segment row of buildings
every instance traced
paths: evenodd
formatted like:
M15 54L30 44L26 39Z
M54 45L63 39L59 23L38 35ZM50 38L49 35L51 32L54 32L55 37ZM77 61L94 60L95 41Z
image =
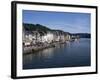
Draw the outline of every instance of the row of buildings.
M23 45L27 46L28 45L33 45L41 43L50 43L48 44L55 42L65 42L70 40L71 39L71 35L68 33L66 33L62 31L47 31L46 33L42 31L27 31L23 30L23 34L22 37L23 41Z

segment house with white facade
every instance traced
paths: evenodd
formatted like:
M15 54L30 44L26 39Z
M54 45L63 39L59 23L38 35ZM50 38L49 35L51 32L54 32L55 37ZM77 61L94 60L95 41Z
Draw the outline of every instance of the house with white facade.
M43 36L42 37L42 42L45 42L50 43L54 40L54 36L53 33L49 32L45 35Z

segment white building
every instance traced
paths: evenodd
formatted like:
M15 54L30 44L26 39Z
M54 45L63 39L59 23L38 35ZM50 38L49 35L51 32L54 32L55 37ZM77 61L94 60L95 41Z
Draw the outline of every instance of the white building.
M51 43L53 41L54 37L55 36L51 33L49 31L46 35L42 36L42 42L46 42Z

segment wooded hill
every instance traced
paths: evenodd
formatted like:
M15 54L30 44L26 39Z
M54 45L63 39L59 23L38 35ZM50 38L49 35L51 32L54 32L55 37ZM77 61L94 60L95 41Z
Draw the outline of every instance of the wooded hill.
M52 33L57 32L59 32L59 34L68 34L72 36L73 34L73 36L77 36L77 35L81 38L90 38L91 36L91 34L87 33L73 33L65 32L61 30L57 30L51 29L46 26L44 26L40 24L35 24L23 23L23 27L25 31L30 31L30 32L34 31L38 31L41 35L42 33L42 35L47 33L48 32L54 32Z

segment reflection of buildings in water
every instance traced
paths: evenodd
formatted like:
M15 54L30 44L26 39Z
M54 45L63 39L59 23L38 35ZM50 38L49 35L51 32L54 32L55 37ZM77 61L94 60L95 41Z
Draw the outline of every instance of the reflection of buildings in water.
M66 41L67 46L69 47L71 44L71 42L70 41Z
M54 51L58 49L59 50L63 49L62 48L62 47L66 47L66 49L71 49L72 46L70 45L73 45L74 42L77 46L79 44L80 40L78 39L72 42L68 41L65 42L67 43L61 44L57 44L55 48L53 47L54 48L49 48L36 52L31 53L23 56L25 56L25 63L28 63L32 61L34 59L47 58L49 59L50 58L54 55L55 52ZM29 62L27 62L27 61L28 61Z
M48 58L52 57L54 52L54 48L50 48L46 49L42 51L41 52L41 56L47 58Z
M23 59L25 63L26 64L32 61L34 60L32 59L40 60L42 58L51 58L52 57L54 52L53 53L54 49L55 48L47 48L49 49L45 49L41 51L28 54L24 55L23 54Z
M79 41L79 39L75 39L75 43L79 44L80 39Z

